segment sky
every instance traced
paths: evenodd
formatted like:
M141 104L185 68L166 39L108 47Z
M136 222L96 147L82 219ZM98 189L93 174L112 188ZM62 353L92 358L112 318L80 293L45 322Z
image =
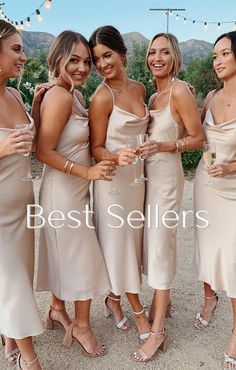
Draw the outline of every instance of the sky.
M50 10L46 10L44 6L39 9L43 17L43 21L39 23L35 15L31 17L31 25L30 29L25 26L25 30L35 31L48 32L56 36L62 31L66 29L71 29L79 32L88 38L96 28L103 25L110 24L118 28L121 33L126 33L136 31L140 33L148 39L151 39L153 35L159 32L166 32L167 24L167 17L162 12L148 10L151 8L184 8L185 11L176 11L169 18L169 31L176 35L180 42L192 39L204 40L210 42L214 42L221 33L232 31L236 20L236 0L230 0L219 1L215 0L146 0L52 0L52 6ZM4 13L11 19L15 21L19 21L31 15L43 2L43 0L0 0L0 3L5 2L5 6L2 6ZM188 21L189 19L206 22L224 22L233 21L229 24L221 25L220 30L217 30L217 25L213 25L209 24L206 31L204 25L196 22ZM183 19L176 20L176 13L187 18L186 24Z

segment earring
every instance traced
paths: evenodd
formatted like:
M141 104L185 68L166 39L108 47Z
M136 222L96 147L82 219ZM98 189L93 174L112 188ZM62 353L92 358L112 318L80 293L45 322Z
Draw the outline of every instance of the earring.
M2 71L2 69L0 65L0 74Z

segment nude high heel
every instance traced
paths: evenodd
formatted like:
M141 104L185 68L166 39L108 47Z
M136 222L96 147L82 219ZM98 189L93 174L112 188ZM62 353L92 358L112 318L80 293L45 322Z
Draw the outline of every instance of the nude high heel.
M5 353L5 358L8 362L10 364L15 364L17 360L17 358L20 352L18 347L16 345L16 347L11 350L10 350L6 352ZM1 340L1 345L4 346L5 346L6 342L6 340L4 336L4 335L1 334L0 336Z
M37 355L34 360L30 361L25 361L22 357L20 353L17 359L17 362L16 367L17 365L17 370L23 370L22 366L21 365L21 361L23 362L26 368L26 369L33 370L34 366L35 363L39 361L38 360Z
M51 319L51 316L50 315L52 311L61 312L65 311L64 307L63 309L57 309L51 306L50 306L49 310L46 315L45 320L45 325L44 325L46 329L51 330L53 329L56 323L57 323L63 326L64 327L62 323L60 321Z
M73 336L73 329L77 327L79 328L80 327L76 324L72 322L66 329L66 332L63 341L63 345L66 347L70 347L72 344L74 338L80 346L83 351L87 356L94 357L100 357L105 355L107 351L104 345L100 345L97 343L92 353L88 352L82 344L77 338Z
M140 362L147 362L153 359L154 357L157 353L158 349L162 350L165 353L168 347L168 337L166 333L165 329L164 327L161 331L153 332L151 329L150 334L150 335L157 336L162 336L163 338L162 342L156 350L156 351L152 356L148 355L145 351L140 348L135 352L134 352L133 356L132 356L135 361Z

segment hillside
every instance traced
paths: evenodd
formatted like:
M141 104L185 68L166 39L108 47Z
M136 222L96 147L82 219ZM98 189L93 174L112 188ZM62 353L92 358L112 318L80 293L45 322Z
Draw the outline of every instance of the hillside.
M26 54L29 56L33 56L38 48L49 49L50 46L54 38L52 34L41 32L35 32L23 31L22 33ZM191 58L198 57L204 57L212 50L213 46L211 43L201 40L196 40L192 39L187 41L179 43L183 57L183 62L185 66ZM132 49L134 41L139 44L143 44L148 45L149 41L143 35L138 32L131 32L122 35L124 39L126 45L128 49L128 55L132 55Z

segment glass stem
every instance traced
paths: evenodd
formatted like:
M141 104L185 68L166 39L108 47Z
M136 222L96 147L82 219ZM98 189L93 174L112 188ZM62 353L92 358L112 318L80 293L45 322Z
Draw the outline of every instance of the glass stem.
M139 177L143 178L144 176L144 160L141 156L140 158L141 164L141 176Z
M139 181L137 180L136 169L136 164L133 164L134 178L134 182L135 182Z

